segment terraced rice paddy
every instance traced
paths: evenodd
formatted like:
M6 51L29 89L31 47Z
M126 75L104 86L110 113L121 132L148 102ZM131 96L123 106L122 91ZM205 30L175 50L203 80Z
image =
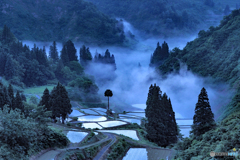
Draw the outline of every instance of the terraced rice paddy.
M96 123L83 123L82 126L86 128L94 129L95 128L102 129L102 127Z
M73 109L72 113L68 116L71 117L83 116L84 114L80 112L77 110L75 110Z
M105 121L108 119L106 117L102 116L94 116L88 115L90 116L84 116L78 117L78 121L87 121L96 122L101 121Z
M97 132L104 132L115 133L120 135L121 134L129 137L135 140L139 140L139 139L135 130L100 130Z
M90 109L81 109L79 110L86 112L84 113L95 115L100 115L98 113Z
M124 160L131 160L135 159L142 160L151 160L170 159L169 154L170 156L171 152L170 150L164 150L148 148L130 148L129 150L123 159Z
M120 120L126 121L132 123L137 123L139 126L141 124L141 120L139 119L133 119L125 118Z
M70 141L70 142L74 143L78 143L81 142L88 133L86 132L82 132L72 131L68 131L67 136L67 137Z
M123 125L128 123L120 121L107 121L105 122L99 122L97 123L104 127L111 127Z

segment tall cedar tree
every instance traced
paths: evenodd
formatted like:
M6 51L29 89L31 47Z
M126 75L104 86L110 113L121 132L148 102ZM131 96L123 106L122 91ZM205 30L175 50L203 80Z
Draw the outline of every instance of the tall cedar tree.
M44 107L47 111L51 111L50 98L49 90L46 88L43 93L43 97L42 95L41 100L38 105L39 106L44 106Z
M53 43L50 47L49 53L49 57L53 60L54 63L58 61L59 59L58 53L56 45L56 43L54 40Z
M63 66L67 66L69 62L69 58L65 44L62 49L60 57L61 57L62 63L65 65Z
M198 101L196 104L195 110L195 114L193 118L193 123L191 133L193 133L194 137L199 138L200 138L201 135L210 130L214 128L216 125L214 118L214 114L212 113L206 89L203 87L201 91L201 92L198 97Z
M76 53L77 53L76 49L72 41L70 40L68 40L65 45L69 59L69 61L78 61L78 58Z
M11 103L12 103L10 99L10 97L8 93L7 89L4 85L3 89L4 97L4 105L8 105L9 108L11 108Z
M62 86L59 82L58 85L52 89L51 96L50 104L52 108L52 118L55 120L56 117L62 118L62 122L64 125L64 120L65 120L68 113L69 115L72 111L71 107L72 108L68 94L64 86Z
M168 145L177 141L177 127L175 117L175 113L173 112L171 103L170 99L167 99L167 96L164 92L163 96L159 86L155 86L157 85L155 83L154 86L150 86L147 100L146 104L147 106L146 111L145 113L148 120L146 124L147 134L147 138L151 141L159 145L160 146L166 147Z
M8 106L12 109L15 109L14 106L15 108L14 104L14 100L15 101L13 88L11 84L9 84L8 89L8 94L10 102L10 106Z
M4 96L3 87L0 87L0 107L3 111L4 101Z
M164 44L163 42L162 47L160 45L158 41L157 46L153 54L154 55L151 55L150 63L150 67L159 66L164 60L168 58L169 54L169 49L168 45L164 40Z
M82 66L86 66L88 63L92 61L92 56L89 50L90 49L85 47L87 46L83 45L80 49L80 63Z
M13 60L11 56L9 56L11 55L7 56L7 58L4 71L4 75L7 80L12 79L15 74L15 70Z
M17 108L21 110L21 113L25 112L24 111L24 105L23 105L21 97L19 91L17 91L15 98L14 104L14 108Z

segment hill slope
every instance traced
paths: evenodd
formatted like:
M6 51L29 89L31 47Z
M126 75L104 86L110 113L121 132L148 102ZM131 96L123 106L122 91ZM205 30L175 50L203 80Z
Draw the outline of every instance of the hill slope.
M118 22L114 19L112 19L102 13L92 4L88 2L81 0L68 1L56 0L39 0L35 1L27 0L22 0L18 1L12 0L0 0L0 20L2 24L5 24L12 29L11 30L16 37L20 40L50 41L56 40L59 41L65 41L70 39L76 41L80 41L104 44L105 43L110 44L123 43L124 38L121 34L122 30L116 26Z
M179 71L180 61L188 65L188 69L200 75L205 77L210 76L214 78L218 81L223 81L230 84L232 88L237 89L236 94L231 103L225 110L229 114L237 110L240 110L238 102L238 97L240 94L240 82L239 84L240 76L240 62L239 64L240 56L240 47L239 43L240 39L240 10L234 10L231 14L227 16L222 20L220 25L216 27L210 27L208 31L201 30L195 40L187 43L183 50L177 48L173 49L169 57L162 65L158 67L159 71L164 74L171 72L175 72ZM224 114L222 118L226 116L228 114ZM228 111L231 110L231 112Z
M213 1L209 0L201 1L203 0L188 1L190 0L173 0L169 1L161 0L147 0L149 1L141 0L103 0L86 0L94 3L99 9L101 11L106 14L114 17L118 17L123 18L128 21L136 28L148 34L150 33L155 36L173 36L180 35L184 33L191 33L201 29L199 28L207 28L212 25L217 25L222 18L223 8L221 4L215 3L212 7L210 2L207 6L204 1L207 1Z

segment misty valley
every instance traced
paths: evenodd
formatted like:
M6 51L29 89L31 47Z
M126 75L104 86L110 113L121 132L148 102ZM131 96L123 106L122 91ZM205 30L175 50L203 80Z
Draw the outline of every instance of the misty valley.
M140 1L114 0L75 0L71 1L53 0L31 1L0 0L0 19L2 23L0 32L0 160L175 160L240 159L240 82L240 3L236 0L229 1L225 0L173 0L169 1L159 0ZM227 152L228 156L220 155Z

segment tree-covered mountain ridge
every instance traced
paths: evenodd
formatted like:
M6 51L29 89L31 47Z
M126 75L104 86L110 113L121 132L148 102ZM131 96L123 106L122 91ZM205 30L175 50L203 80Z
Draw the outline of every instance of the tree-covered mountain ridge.
M147 0L149 1L141 0L121 0L123 1L115 0L85 0L92 2L97 6L99 10L108 15L113 17L117 17L123 18L127 21L131 23L134 27L147 35L156 36L164 36L169 37L190 34L194 33L202 28L207 28L212 25L217 25L222 18L224 13L223 12L226 5L222 0L221 3L219 1L207 0L196 0L192 1L186 0L173 0L169 1L163 0ZM238 1L232 0L231 3L226 3L233 7Z
M198 34L198 38L188 43L183 49L175 48L171 51L169 57L156 69L163 74L166 74L170 72L179 72L181 62L185 63L188 67L188 69L204 77L213 77L217 81L222 81L228 83L232 88L237 90L236 94L229 105L225 109L224 113L221 118L223 118L232 113L240 110L239 106L239 102L238 98L240 94L239 90L240 86L239 80L240 70L240 66L239 62L240 58L240 44L239 46L240 38L240 10L235 10L229 15L224 17L219 26L215 27L210 27L207 31L201 30Z
M103 44L122 44L125 38L123 34L122 28L118 26L118 21L109 17L98 10L92 3L81 0L68 1L54 0L36 0L38 1L24 0L19 1L11 0L0 0L0 21L4 24L11 28L11 30L16 37L20 40L48 41L66 41L70 39L74 41L80 41L92 43Z

